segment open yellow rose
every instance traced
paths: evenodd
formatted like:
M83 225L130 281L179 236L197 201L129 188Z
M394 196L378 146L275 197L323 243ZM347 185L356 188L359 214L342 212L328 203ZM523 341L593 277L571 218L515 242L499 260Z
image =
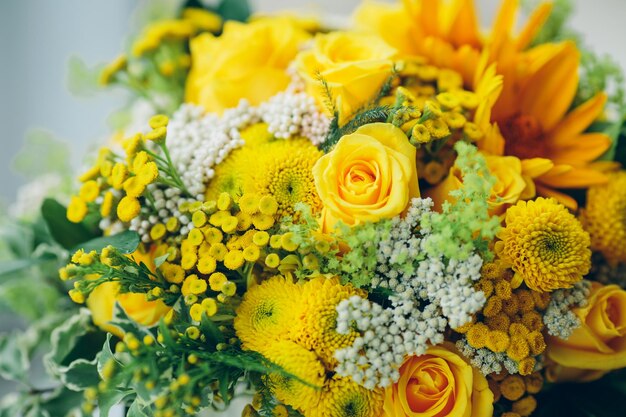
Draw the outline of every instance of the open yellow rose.
M552 373L555 380L590 380L599 378L608 371L626 367L626 291L616 285L603 286L601 283L593 282L587 306L573 310L583 324L566 340L555 337L549 337L547 341L547 354L550 360L556 364Z
M550 161L537 158L533 160L522 161L514 156L500 156L490 155L485 157L489 171L494 176L496 180L488 200L490 215L502 215L506 209L520 200L532 199L536 194L535 184L533 180L537 172L544 172L550 169L552 165ZM426 196L432 198L436 209L440 210L444 201L454 202L454 199L448 194L452 191L461 188L462 184L461 171L454 165L450 170L448 177L438 185L424 192Z
M334 32L327 34L319 34L315 37L313 47L300 53L296 60L296 69L306 82L307 93L315 98L320 106L327 109L328 95L328 89L340 116L340 124L344 123L354 112L374 99L380 89L392 74L393 64L392 58L396 55L396 50L374 35L367 35L362 33L340 32Z
M203 106L207 111L220 113L227 108L237 107L241 99L246 99L253 105L257 105L286 88L291 79L285 70L295 57L302 43L311 36L289 18L264 18L247 24L230 21L225 24L223 34L217 37L209 33L205 33L193 39L190 44L192 63L186 86L186 101Z
M320 158L312 169L317 191L324 207L322 214L324 231L330 231L339 220L348 225L352 225L366 221L377 221L383 218L390 218L400 214L405 210L411 198L420 196L415 162L416 150L408 141L407 137L399 128L387 123L375 123L360 127L356 132L342 137L331 152Z
M86 301L86 305L92 313L92 319L94 323L103 330L111 333L119 337L123 337L123 331L119 328L110 324L114 315L115 304L117 301L124 310L128 317L139 324L146 326L151 326L155 324L170 311L171 308L164 304L161 300L151 301L147 301L145 294L135 293L131 293L119 294L119 284L116 282L107 282L96 287L91 293ZM154 265L152 257L150 253L145 254L137 251L131 255L135 262L140 263L142 262L154 270Z
M462 358L451 343L444 344L429 348L425 355L408 357L400 368L400 379L385 391L384 417L491 417L493 413L493 402L494 396L488 385L486 378Z

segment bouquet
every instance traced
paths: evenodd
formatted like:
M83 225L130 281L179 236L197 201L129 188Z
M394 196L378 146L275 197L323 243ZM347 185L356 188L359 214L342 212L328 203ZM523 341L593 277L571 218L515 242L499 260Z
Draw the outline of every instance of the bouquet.
M76 304L56 300L63 308L40 334L51 334L45 367L58 384L49 392L33 390L20 394L30 402L9 401L6 410L39 410L46 415L107 415L114 404L123 404L128 416L172 417L226 409L235 398L248 398L242 416L365 417L442 416L619 415L617 406L624 397L626 357L626 182L623 123L626 105L621 74L609 61L588 51L567 25L567 2L533 5L520 29L515 31L518 2L505 0L489 31L479 30L473 1L406 0L398 4L364 3L346 29L332 29L315 20L291 15L248 15L245 3L228 1L213 9L190 4L174 17L149 24L127 52L99 72L101 85L124 87L136 97L115 137L99 150L65 205L49 197L42 205L44 239L33 245L38 264L62 263L53 285ZM23 338L4 337L4 351L23 361L30 357ZM129 111L139 103L148 109L149 118ZM3 377L19 366L4 359ZM13 263L12 274L34 266ZM597 381L573 386L566 381Z

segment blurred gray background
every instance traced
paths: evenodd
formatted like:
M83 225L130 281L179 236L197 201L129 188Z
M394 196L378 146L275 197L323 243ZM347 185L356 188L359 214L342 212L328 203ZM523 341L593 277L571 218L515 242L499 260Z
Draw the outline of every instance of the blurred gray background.
M77 98L67 91L67 60L74 55L79 56L90 66L109 61L121 51L125 40L132 29L133 11L143 2L135 0L90 1L78 0L1 0L0 5L0 202L9 203L14 199L17 189L25 180L11 171L11 161L22 145L25 132L31 128L45 128L57 137L71 144L73 165L77 166L90 145L104 139L109 132L105 117L124 103L124 94L119 91L98 94L91 98ZM576 0L577 8L574 24L585 36L587 43L595 47L597 51L610 54L626 68L626 28L623 24L626 8L626 0ZM360 0L252 0L256 10L270 11L280 9L305 11L316 14L348 14ZM500 0L479 0L484 25L490 20Z

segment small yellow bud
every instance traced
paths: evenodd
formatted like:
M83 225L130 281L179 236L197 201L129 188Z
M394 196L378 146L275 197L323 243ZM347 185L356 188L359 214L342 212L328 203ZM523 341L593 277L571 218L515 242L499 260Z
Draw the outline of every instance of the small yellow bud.
M167 128L163 126L155 129L145 135L145 139L153 141L157 143L161 143L165 142L167 134Z
M169 118L166 116L162 114L158 114L150 118L149 122L150 128L155 129L161 127L165 127L167 126L169 122Z

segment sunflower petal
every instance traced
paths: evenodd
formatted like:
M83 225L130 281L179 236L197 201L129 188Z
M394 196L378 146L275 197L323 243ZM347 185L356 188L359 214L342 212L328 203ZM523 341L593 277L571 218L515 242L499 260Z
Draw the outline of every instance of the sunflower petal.
M571 137L568 146L564 146L559 148L550 147L554 150L551 154L552 159L558 163L585 164L596 159L605 153L610 148L612 141L608 135L601 133L588 133Z
M551 160L543 158L533 158L522 160L522 174L530 177L535 178L545 174L551 170L554 166L554 164Z
M474 0L456 0L453 9L454 17L452 22L448 31L450 41L458 47L465 45L471 45L478 48L481 44L476 12L474 5Z
M552 147L568 146L571 142L572 138L575 137L586 129L599 117L603 110L608 96L604 93L600 93L590 99L573 110L559 123L546 139Z
M566 41L559 50L536 72L527 80L520 98L522 114L534 116L541 124L545 132L549 131L560 121L568 109L576 93L579 78L578 73L579 53L574 44Z
M516 43L518 51L524 50L534 38L548 18L552 10L553 5L550 3L543 3L532 13L525 26L517 38Z
M584 168L573 168L573 169L560 175L552 175L548 174L539 178L540 182L545 185L556 188L586 188L592 185L602 184L606 182L608 178L604 173L590 169Z
M550 197L555 199L569 209L573 210L577 210L578 204L575 199L563 193L537 183L536 184L536 189L537 195L545 197Z

